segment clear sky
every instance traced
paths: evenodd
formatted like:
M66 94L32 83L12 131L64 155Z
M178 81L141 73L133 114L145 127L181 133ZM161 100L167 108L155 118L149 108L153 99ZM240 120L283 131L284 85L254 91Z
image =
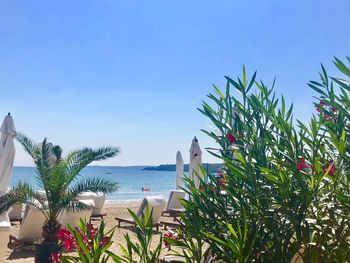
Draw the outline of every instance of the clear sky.
M103 165L126 165L174 163L177 150L181 150L185 161L189 158L188 150L193 136L197 135L202 148L214 145L199 129L208 127L208 122L196 109L214 84L224 88L224 74L233 77L240 74L243 63L250 72L258 70L259 77L269 84L277 76L277 91L284 94L290 102L295 103L295 116L306 120L314 110L312 104L312 93L306 84L308 80L317 78L320 62L324 63L331 73L335 71L330 62L334 56L342 58L350 54L349 0L319 1L281 1L193 1L183 0L163 1L102 0L94 1L28 1L2 0L0 5L0 116L10 111L14 118L17 129L38 141L47 136L54 144L59 144L67 151L83 146L118 145L123 151L117 158L104 162ZM32 165L31 161L18 144L15 165ZM206 152L203 161L215 161Z

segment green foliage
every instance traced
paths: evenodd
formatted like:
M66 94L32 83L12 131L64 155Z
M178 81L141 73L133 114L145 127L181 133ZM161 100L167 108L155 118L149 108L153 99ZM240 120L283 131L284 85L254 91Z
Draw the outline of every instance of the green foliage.
M130 237L128 233L125 234L124 237L126 241L126 246L120 245L123 252L122 257L112 257L115 262L136 263L154 263L158 262L162 246L162 237L160 237L158 244L155 249L151 249L152 240L154 239L153 232L152 211L147 207L144 214L141 215L141 218L138 218L135 213L128 209L129 212L133 219L136 224L136 229L135 229L137 240L136 238L136 242L131 241Z
M315 113L308 124L293 120L293 105L287 106L284 97L277 98L274 91L274 82L270 88L266 83L256 81L256 72L249 80L244 67L242 77L236 80L226 77L227 83L224 93L214 86L215 93L208 95L210 102L203 102L203 107L199 111L207 117L215 128L204 132L218 143L218 149L208 149L215 156L219 157L224 163L224 173L227 184L224 195L220 190L218 183L212 174L203 172L201 179L201 190L195 188L191 181L187 181L189 200L183 202L186 209L183 218L191 237L210 245L213 257L226 262L289 262L299 256L306 262L344 262L350 258L350 249L349 239L350 233L348 216L350 207L349 162L349 124L350 104L349 100L350 82L341 78L329 77L322 66L319 83L311 80L309 84L320 96L315 103ZM337 58L334 65L348 78L350 71L348 66ZM181 245L192 251L197 250L184 242ZM238 95L232 95L235 89ZM231 143L233 135L235 142Z

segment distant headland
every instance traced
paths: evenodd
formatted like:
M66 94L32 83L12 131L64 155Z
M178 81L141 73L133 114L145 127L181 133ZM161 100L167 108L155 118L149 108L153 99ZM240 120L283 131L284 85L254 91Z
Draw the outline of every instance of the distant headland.
M144 167L142 170L155 171L176 171L176 165L174 164L161 164L163 165L155 166ZM219 168L220 170L223 166L222 164L214 163L203 163L202 165L204 169L209 171L210 172L214 172L216 173ZM188 172L189 170L189 164L185 164L184 167L184 172Z

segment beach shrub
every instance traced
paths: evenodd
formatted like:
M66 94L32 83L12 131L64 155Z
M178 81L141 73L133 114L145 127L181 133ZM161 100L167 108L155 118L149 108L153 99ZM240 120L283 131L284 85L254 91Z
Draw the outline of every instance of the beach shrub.
M271 87L256 79L256 72L249 80L244 68L241 78L236 80L226 77L227 82L225 92L214 86L215 93L208 95L210 102L203 102L203 106L200 110L212 123L215 129L202 131L217 142L217 149L208 149L213 155L221 159L224 164L225 192L221 192L219 184L214 175L203 171L199 176L201 180L201 189L196 189L191 181L187 180L188 201L184 201L185 211L182 221L187 222L186 229L194 238L202 240L209 245L214 258L228 262L288 262L301 259L305 262L346 262L350 257L350 246L349 211L350 205L349 164L349 118L350 111L349 90L350 68L344 63L336 58L335 65L344 74L341 78L329 77L323 66L320 75L320 82L312 81L308 84L317 92L314 113L308 123L293 120L293 105L287 106L284 97L277 98L274 89L274 82Z
M94 263L101 262L109 262L113 261L117 263L155 263L159 262L160 253L162 248L162 236L161 236L154 249L150 249L154 239L152 216L152 211L147 207L144 213L138 218L135 213L128 209L129 212L136 224L134 231L136 235L136 240L132 241L128 233L124 234L124 238L126 245L119 244L122 251L121 255L118 255L110 250L110 246L113 244L112 239L114 232L114 228L105 233L105 223L102 221L99 228L82 220L77 228L61 229L58 233L58 238L65 251L57 253L52 253L51 258L53 263L76 262ZM69 255L70 252L76 252L78 256Z
M132 241L129 234L127 233L123 236L126 242L126 246L120 244L122 255L118 256L110 254L116 263L124 262L127 263L157 263L159 259L162 246L162 235L160 238L154 249L151 249L152 242L154 238L153 229L152 211L147 206L144 214L143 212L140 218L137 217L136 214L129 209L128 210L133 219L136 224L135 232L136 234L136 241Z
M40 210L46 218L42 233L43 239L42 245L38 247L36 260L39 262L47 262L53 251L47 247L56 248L58 241L57 234L61 226L58 221L58 217L64 209L87 209L87 206L77 200L79 193L86 191L109 193L117 190L117 183L105 179L89 178L79 178L80 171L93 161L104 160L116 156L119 152L119 148L115 147L104 147L96 149L85 148L71 152L64 159L62 156L62 149L58 146L54 146L45 138L42 143L36 143L23 134L19 134L17 137L18 142L21 143L25 150L33 158L36 169L36 177L39 187L44 190L44 194L35 190L34 186L24 183L20 183L15 186L7 194L0 197L0 213L7 210L13 205L18 202L28 204Z
M65 252L76 252L77 256L70 255L59 253L54 253L50 256L53 263L65 262L67 263L71 262L92 263L103 263L107 262L110 257L106 252L110 247L112 243L111 239L112 239L114 232L114 228L105 233L105 224L103 220L99 227L96 226L81 219L77 227L75 228L68 226L68 229L61 228L58 233L57 236L59 240L59 244L64 248Z

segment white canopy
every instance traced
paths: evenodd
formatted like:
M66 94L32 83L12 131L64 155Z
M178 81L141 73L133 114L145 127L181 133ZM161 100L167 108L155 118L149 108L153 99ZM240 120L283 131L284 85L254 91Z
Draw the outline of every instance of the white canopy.
M15 153L14 139L16 136L16 131L12 117L9 115L7 115L4 120L1 126L0 131L1 135L0 142L0 193L4 194L9 186L13 165Z
M197 138L195 137L192 141L192 142L190 150L190 155L189 174L189 178L193 180L195 184L196 187L199 188L199 183L200 183L198 178L197 175L201 176L200 167L201 163L202 165L202 152L199 145Z
M4 120L0 128L1 137L0 140L0 195L5 194L8 187L9 187L15 154L14 139L16 135L16 132L13 120L11 116L7 115ZM8 222L8 217L7 213L0 215L0 221L4 220Z
M181 189L183 186L183 182L182 180L184 172L184 162L180 151L178 151L176 157L176 189Z

